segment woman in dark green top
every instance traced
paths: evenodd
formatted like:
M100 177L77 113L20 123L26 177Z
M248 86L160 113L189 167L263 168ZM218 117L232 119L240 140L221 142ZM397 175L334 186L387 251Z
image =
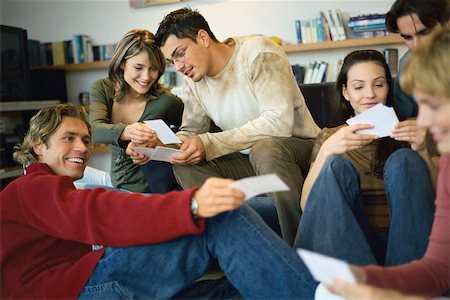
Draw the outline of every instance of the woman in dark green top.
M163 119L168 125L172 125L178 128L181 123L183 104L181 100L166 89L158 82L165 69L165 58L153 41L153 34L147 30L135 29L127 33L118 44L109 66L109 77L97 80L92 86L90 96L90 122L93 128L93 139L95 143L102 143L109 144L111 149L111 176L112 182L115 187L137 192L163 193L175 189L179 189L174 177L171 163L142 160L140 164L135 164L125 152L127 145L131 142L137 145L144 144L150 140L156 138L156 134L150 127L143 123L144 120Z

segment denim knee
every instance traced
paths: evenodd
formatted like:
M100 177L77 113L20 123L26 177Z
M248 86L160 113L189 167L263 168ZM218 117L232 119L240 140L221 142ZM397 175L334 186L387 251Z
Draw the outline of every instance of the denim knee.
M418 153L408 148L403 148L392 153L386 161L383 172L383 177L386 194L411 187L414 182L418 184L427 185L431 184L431 179L428 167L426 163Z
M412 150L407 148L403 148L398 150L391 154L387 161L386 161L383 174L384 186L387 197L391 208L392 204L392 200L400 201L401 198L408 203L421 202L425 200L433 205L434 193L431 178L427 164L419 154Z
M351 162L344 157L340 155L332 155L323 164L321 172L331 172L334 174L339 174L338 179L343 175L354 177L355 175L357 178L358 183L359 181L359 176L358 172Z
M345 197L342 198L348 200L351 199L356 199L360 192L360 182L359 173L349 160L339 155L332 155L324 163L316 180L311 190L308 200L310 202L310 198L314 198L313 202L318 202L329 201L335 205L335 201L334 197L324 197L324 191L326 191L328 195L339 193Z
M390 173L400 170L411 170L417 172L420 167L421 172L423 168L424 172L428 172L428 168L426 163L418 153L408 148L402 148L392 153L386 161L384 168L384 177L392 174Z
M265 224L265 223L261 216L249 205L246 203L239 208L226 212L222 213L212 218L208 218L206 221L208 234L218 229L221 230L225 229L228 230L239 230L242 226L243 222L249 224L253 227L258 226L257 223Z

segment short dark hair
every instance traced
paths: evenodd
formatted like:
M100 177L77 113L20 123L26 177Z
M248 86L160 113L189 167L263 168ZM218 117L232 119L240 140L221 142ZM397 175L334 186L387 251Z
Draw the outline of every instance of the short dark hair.
M173 34L179 39L188 38L195 42L197 37L198 31L202 29L206 31L210 37L215 42L219 42L212 32L205 18L196 10L186 7L174 11L165 16L163 20L160 22L159 27L155 35L154 39L157 46L163 47L168 37Z
M400 33L397 24L397 18L415 13L423 24L428 28L433 28L439 24L444 24L449 21L449 0L397 0L386 15L385 23L387 30L393 33Z
M406 62L402 70L400 86L407 92L411 93L415 90L426 94L438 96L443 96L450 99L450 78L448 75L448 68L444 67L450 65L450 27L443 27L431 34L427 42L416 48L411 56Z

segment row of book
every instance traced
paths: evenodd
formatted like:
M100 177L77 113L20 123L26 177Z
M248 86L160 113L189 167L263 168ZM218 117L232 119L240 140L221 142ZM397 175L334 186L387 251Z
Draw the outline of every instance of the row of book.
M333 9L324 11L320 11L320 17L312 18L304 20L296 20L295 23L297 38L297 43L300 44L314 43L318 42L343 40L347 39L347 35L345 31L344 23L340 11Z
M384 36L388 34L385 25L385 14L369 14L365 15L361 15L350 17L347 23L348 27L352 32L352 37L355 38L373 37L378 36Z
M334 63L332 63L321 61L310 61L307 66L301 66L297 64L291 66L293 72L296 79L297 84L317 83L326 82L332 82L336 81L339 72L342 66L342 60L339 60ZM384 55L392 76L394 77L397 75L398 67L398 49L394 48L387 48L382 51Z
M70 64L109 60L111 57L117 44L99 45L93 45L92 39L86 35L75 35L69 40L50 42L41 42L37 40L29 39L28 41L28 45L30 64L31 67L35 67Z
M311 61L306 67L298 65L299 64L292 65L292 68L297 84L318 83L329 81L333 81L327 78L327 71L329 67L329 63L322 61Z

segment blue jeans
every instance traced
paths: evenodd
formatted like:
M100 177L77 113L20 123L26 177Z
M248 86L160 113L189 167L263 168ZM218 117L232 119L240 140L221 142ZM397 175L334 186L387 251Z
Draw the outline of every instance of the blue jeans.
M311 190L299 227L296 239L295 246L300 247L345 260L356 265L376 264L379 254L373 249L378 245L374 244L375 237L367 222L363 207L363 200L361 195L359 175L357 171L349 161L340 156L332 156L324 164ZM384 265L399 265L422 257L426 249L432 224L434 209L434 194L427 165L419 155L410 149L401 149L391 154L385 165L383 177L390 213L390 226L387 239L387 247L383 249L385 258Z
M108 247L81 293L80 299L107 298L111 299L126 298L169 298L193 284L195 280L205 273L212 257L215 257L231 284L245 298L260 298L313 299L316 283L295 251L290 247L262 221L261 217L245 204L240 208L230 212L223 213L213 218L207 219L205 233L198 235L190 235L166 242L136 247L120 248Z
M276 233L282 238L282 234L279 222L279 220L275 204L272 201L268 196L257 196L247 200L247 204L260 215L266 224Z
M239 179L251 176L268 174L273 173L277 174L290 189L289 191L270 193L267 195L274 201L283 238L288 244L292 245L295 237L301 215L300 204L300 195L304 180L309 168L309 161L314 139L306 139L294 137L272 137L261 139L252 146L249 156L238 152L219 157L210 161L203 161L195 165L174 165L173 168L177 180L184 189L202 185L209 177L217 177Z
M171 164L167 162L157 161L152 160L145 164L140 166L141 169L148 183L151 193L156 193L160 194L175 190L182 190L175 178Z

